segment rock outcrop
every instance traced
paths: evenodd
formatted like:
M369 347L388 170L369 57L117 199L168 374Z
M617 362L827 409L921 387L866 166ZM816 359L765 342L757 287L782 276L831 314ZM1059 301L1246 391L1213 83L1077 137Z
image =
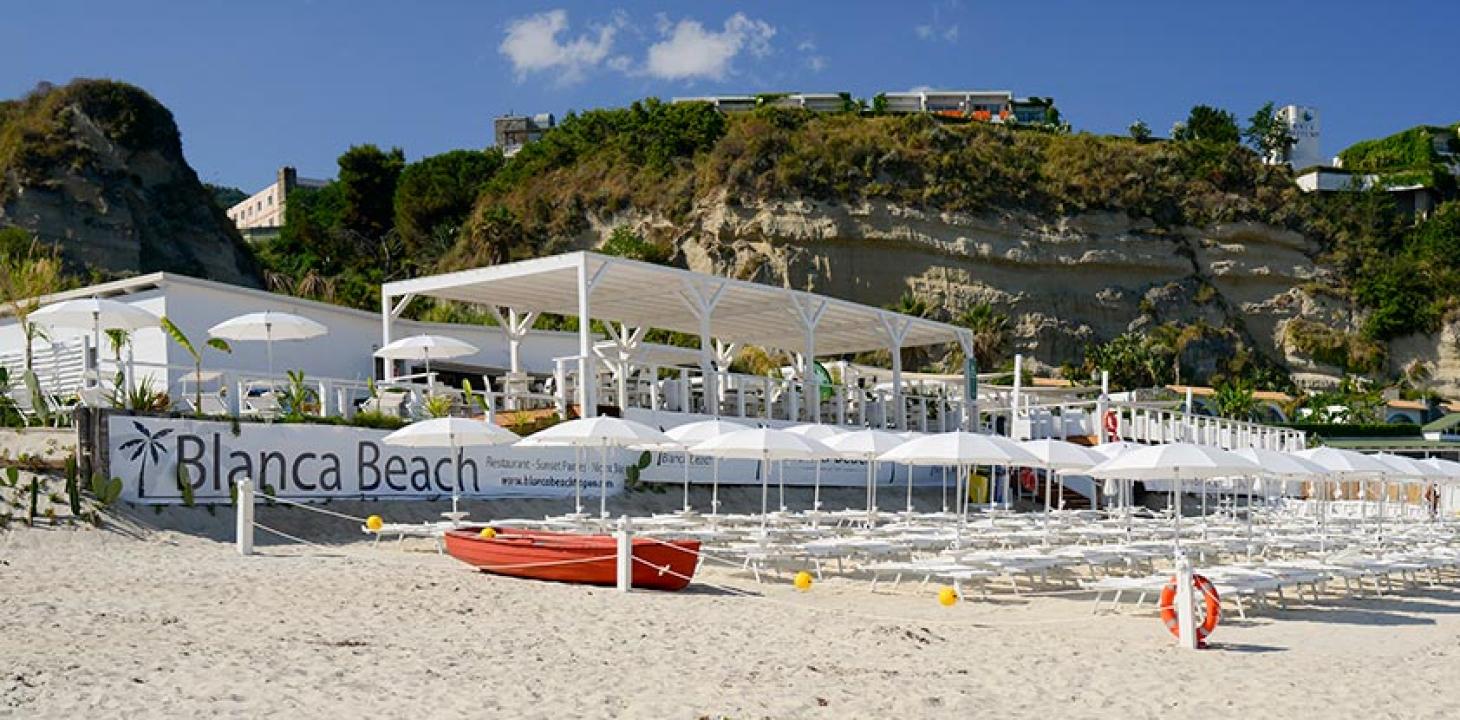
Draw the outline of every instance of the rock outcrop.
M111 81L79 80L62 87L42 86L25 98L0 105L0 226L20 226L44 241L57 244L67 265L117 275L167 270L253 287L261 286L261 271L236 229L215 203L183 156L178 130L169 111L140 89Z

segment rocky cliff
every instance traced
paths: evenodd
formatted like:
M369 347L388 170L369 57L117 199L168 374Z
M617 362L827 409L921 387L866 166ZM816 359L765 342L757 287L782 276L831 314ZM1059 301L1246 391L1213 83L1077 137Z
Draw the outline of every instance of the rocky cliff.
M23 99L0 103L0 225L25 227L41 240L57 244L70 267L100 270L107 274L130 274L166 270L256 287L261 285L261 271L232 224L214 203L183 155L180 137L170 112L141 89L112 81L79 80L62 87L41 86Z

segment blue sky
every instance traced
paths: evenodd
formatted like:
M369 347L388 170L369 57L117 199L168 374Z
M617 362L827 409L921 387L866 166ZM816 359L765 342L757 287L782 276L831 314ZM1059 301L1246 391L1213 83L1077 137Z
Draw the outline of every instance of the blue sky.
M784 90L849 91L858 96L912 88L1007 89L1021 95L1051 95L1078 131L1121 132L1139 117L1161 135L1196 102L1228 107L1244 119L1266 99L1315 105L1322 113L1324 153L1419 123L1460 122L1460 59L1453 31L1460 26L1460 3L1376 0L1182 2L907 0L890 4L822 1L705 3L597 2L385 2L340 0L232 2L217 0L109 3L50 0L8 3L0 22L0 96L17 97L42 79L60 83L76 76L120 78L146 88L174 110L188 157L203 180L253 189L269 182L277 165L294 164L305 176L333 176L335 157L353 143L403 146L410 158L491 143L491 118L509 111L533 113L622 105L638 97Z

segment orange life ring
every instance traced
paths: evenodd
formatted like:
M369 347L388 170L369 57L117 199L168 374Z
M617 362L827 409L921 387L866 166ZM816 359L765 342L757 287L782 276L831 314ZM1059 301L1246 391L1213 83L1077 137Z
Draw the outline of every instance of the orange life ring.
M1117 413L1113 410L1107 410L1103 418L1103 427L1108 436L1112 438L1118 437L1119 421Z
M1198 647L1204 647L1206 638L1214 631L1220 620L1221 610L1220 597L1213 583L1202 575L1193 574L1193 589L1200 594L1200 599L1196 604L1197 620L1195 624ZM1179 638L1179 622L1175 602L1177 587L1177 580L1174 575L1161 591L1159 605L1161 619L1169 631Z

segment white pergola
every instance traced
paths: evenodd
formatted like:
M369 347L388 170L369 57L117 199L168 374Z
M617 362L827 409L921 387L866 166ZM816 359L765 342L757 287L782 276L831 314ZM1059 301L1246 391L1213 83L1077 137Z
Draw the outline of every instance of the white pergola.
M700 363L708 395L714 395L716 340L722 343L717 353L725 353L726 344L753 345L787 351L798 356L798 368L805 378L814 357L886 349L891 355L895 404L901 401L901 348L957 342L970 355L973 335L965 328L802 291L720 277L590 252L577 252L389 283L382 287L382 343L391 341L392 323L416 296L424 296L485 306L495 315L508 341L513 372L517 372L518 345L540 312L579 317L579 378L587 378L594 341L587 319L598 319L606 324L611 340L626 348L636 345L650 327L700 336ZM593 414L592 383L579 382L579 401L585 415ZM808 406L819 413L814 384L804 383Z

